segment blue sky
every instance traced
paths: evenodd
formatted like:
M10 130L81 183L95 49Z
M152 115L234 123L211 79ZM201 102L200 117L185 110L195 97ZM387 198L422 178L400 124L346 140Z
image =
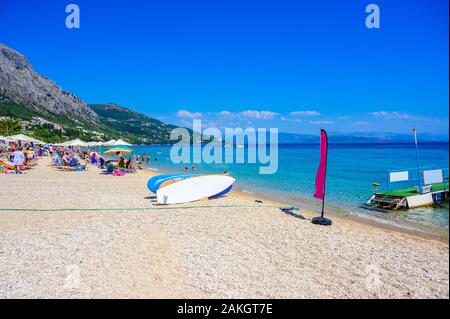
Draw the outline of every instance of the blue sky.
M73 92L89 103L115 102L171 123L188 125L192 118L201 118L207 126L240 126L277 127L284 132L315 133L322 127L331 131L348 132L378 131L409 132L413 126L422 131L446 135L448 131L448 0L368 1L169 1L87 1L39 0L23 1L3 0L0 5L0 41L26 55L38 72L53 80L65 89ZM81 29L71 31L65 27L65 6L70 3L78 3L81 13ZM381 29L365 28L365 7L370 3L378 4L381 11Z

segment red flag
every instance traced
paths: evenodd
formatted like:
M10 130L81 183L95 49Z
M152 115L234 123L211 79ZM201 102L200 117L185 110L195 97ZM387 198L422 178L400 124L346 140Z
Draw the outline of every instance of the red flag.
M321 132L320 143L320 163L317 172L315 184L316 190L314 197L320 199L324 200L325 190L326 174L327 158L328 140L326 132L322 128Z

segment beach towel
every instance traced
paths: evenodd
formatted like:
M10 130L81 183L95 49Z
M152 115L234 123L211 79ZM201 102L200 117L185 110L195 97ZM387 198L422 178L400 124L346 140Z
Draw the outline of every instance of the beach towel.
M3 166L4 170L6 167L6 169L10 169L14 170L15 168L13 163L9 162L5 162L0 160L0 165Z
M112 173L114 177L115 176L124 176L125 174L125 172L121 170L114 169Z

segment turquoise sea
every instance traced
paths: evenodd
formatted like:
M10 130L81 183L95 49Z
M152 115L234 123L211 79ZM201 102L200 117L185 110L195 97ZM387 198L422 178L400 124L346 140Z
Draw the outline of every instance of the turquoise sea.
M376 182L380 184L379 192L386 189L387 169L417 168L414 144L381 144L361 145L333 144L329 145L326 196L326 202L329 210L336 212L343 211L355 213L361 216L373 217L405 226L427 227L431 229L448 230L449 222L449 214L448 205L443 208L426 208L388 213L372 211L362 207L374 192L373 183ZM236 179L236 187L247 192L259 193L275 199L280 199L297 206L319 211L321 202L313 198L315 177L316 172L319 162L319 145L290 145L286 144L278 146L279 164L277 173L272 175L262 175L258 173L259 164L195 164L199 173L221 173L226 171ZM135 154L151 154L151 160L146 168L164 171L183 172L185 164L175 164L170 161L170 146L134 146ZM421 144L419 150L421 166L432 166L436 168L449 168L449 143ZM190 168L193 164L186 164Z

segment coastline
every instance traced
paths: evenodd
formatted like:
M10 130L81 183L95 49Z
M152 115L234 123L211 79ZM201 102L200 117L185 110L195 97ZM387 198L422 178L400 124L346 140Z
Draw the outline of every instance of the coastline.
M327 215L331 215L333 219L341 219L346 221L350 221L374 227L378 227L390 231L394 231L405 234L425 239L435 240L447 244L449 243L449 235L448 230L428 227L421 228L417 225L402 225L398 223L373 216L365 215L340 208L337 208L327 204L325 206ZM300 205L301 212L306 214L309 219L319 214L311 208L312 201L308 204L306 209L301 207L305 203L305 199L301 197L296 200L290 200L289 198L273 194L249 191L241 187L233 187L232 194L252 201L257 200L263 200L263 202L282 207L296 207ZM141 171L151 176L162 174L168 174L183 173L178 171L163 169L145 168Z
M228 196L211 201L204 200L183 205L155 206L153 197L144 185L149 177L162 171L141 171L121 177L102 175L99 169L92 166L85 172L60 172L49 167L49 158L44 158L36 167L22 176L2 175L0 189L2 196L0 219L0 298L30 297L43 298L297 298L448 298L449 285L448 260L448 243L334 216L331 228L314 225L308 219L316 213L304 210L285 213L279 209L285 205L256 194L234 191ZM263 204L254 203L255 198L263 199Z

